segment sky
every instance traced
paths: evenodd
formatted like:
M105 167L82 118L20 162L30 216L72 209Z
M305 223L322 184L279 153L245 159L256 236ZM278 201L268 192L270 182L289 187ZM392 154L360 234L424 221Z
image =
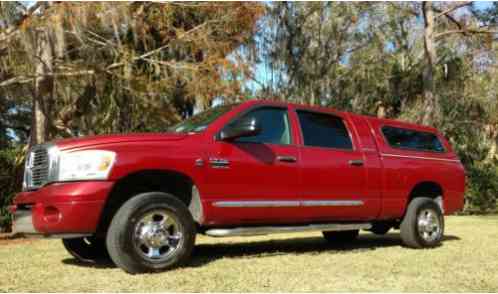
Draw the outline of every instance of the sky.
M479 9L485 9L491 7L493 2L491 1L475 1L475 3L474 3L477 7Z

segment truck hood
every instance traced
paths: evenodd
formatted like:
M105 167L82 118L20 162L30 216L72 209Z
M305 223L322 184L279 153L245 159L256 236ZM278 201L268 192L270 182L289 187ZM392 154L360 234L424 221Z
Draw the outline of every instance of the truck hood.
M98 145L114 143L132 142L155 141L176 141L181 140L189 136L188 134L176 133L132 133L128 134L100 135L94 136L90 136L58 140L54 142L60 150L65 150L84 147Z

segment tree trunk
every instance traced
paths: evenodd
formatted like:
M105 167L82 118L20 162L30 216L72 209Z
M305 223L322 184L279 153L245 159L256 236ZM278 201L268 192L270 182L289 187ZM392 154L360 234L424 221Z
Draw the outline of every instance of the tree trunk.
M493 163L496 158L497 158L498 140L498 129L496 125L489 125L485 128L487 135L487 136L491 142L490 143L490 148L484 160L484 162L491 163Z
M485 159L485 163L486 162L492 163L497 157L498 140L496 137L492 139L490 148Z
M378 118L385 118L386 116L386 109L384 103L381 101L379 101L375 104L377 104L377 109L376 113Z
M36 76L35 81L32 105L32 112L33 110L31 126L30 147L44 142L50 139L49 128L51 124L49 115L51 111L53 84L53 78L49 75L52 71L53 63L53 57L48 30L45 28L38 28L35 32L35 38L36 42L35 47L35 72Z
M439 117L440 106L437 97L434 92L435 89L434 84L434 79L433 75L435 62L437 57L434 45L434 14L432 4L429 0L428 2L423 2L424 30L424 49L426 60L426 65L423 74L424 111L422 121L423 124L430 125L434 123Z
M202 112L207 109L206 108L205 101L200 97L196 97L195 100L195 104L193 109L193 113L194 115Z
M46 135L46 127L45 129L46 122L46 118L42 110L42 107L39 100L34 95L33 97L32 106L32 110L31 129L29 146L31 147L35 145L39 144L45 141ZM35 93L36 91L36 86L35 87Z

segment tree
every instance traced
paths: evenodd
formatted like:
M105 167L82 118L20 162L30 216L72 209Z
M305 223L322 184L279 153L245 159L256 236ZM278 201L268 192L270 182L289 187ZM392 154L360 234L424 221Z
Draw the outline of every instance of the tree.
M465 19L460 19L454 13L462 8L470 6L473 2L465 2L439 7L428 1L422 3L422 8L424 19L424 49L426 60L426 68L424 72L424 95L425 101L424 114L422 120L423 124L433 124L441 119L440 107L440 103L437 95L434 95L434 76L433 74L435 65L438 61L435 43L440 42L445 38L456 35L463 37L470 38L477 37L482 34L491 35L498 33L498 31L490 29L489 26L481 26L477 19L469 19L473 14L464 14ZM445 18L445 22L439 22L446 28L436 33L437 21L441 18Z
M260 5L237 3L125 3L119 4L97 3L37 3L15 28L5 29L4 38L8 43L5 54L1 58L9 72L9 77L0 81L0 88L6 93L14 93L24 89L31 94L33 109L31 129L31 145L60 136L143 130L159 130L189 114L195 105L199 108L205 107L216 96L237 97L241 92L240 81L244 79L249 69L248 65L236 63L228 57L239 46L250 43L257 20L263 11ZM227 75L237 79L226 80Z
M266 67L271 71L273 85L267 89L278 93L266 93L270 96L280 94L289 100L314 104L321 104L329 102L333 99L337 87L337 83L344 71L345 61L351 53L365 46L369 42L370 34L361 28L361 18L368 6L368 4L316 3L282 2L270 5L264 24L265 28L260 31L260 37L262 44L261 52Z

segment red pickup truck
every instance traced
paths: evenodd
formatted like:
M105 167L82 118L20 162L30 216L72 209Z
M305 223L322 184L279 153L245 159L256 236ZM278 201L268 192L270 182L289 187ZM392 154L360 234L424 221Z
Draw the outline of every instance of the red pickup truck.
M346 242L357 238L359 230L368 230L376 234L384 234L391 229L400 229L401 240L408 247L421 248L438 246L443 237L445 216L463 208L465 179L463 166L445 138L435 128L336 111L332 109L266 101L251 101L243 103L219 106L194 116L162 133L100 136L62 140L33 147L29 152L26 164L23 192L17 195L11 208L14 215L14 230L19 233L61 238L66 249L75 257L84 261L93 261L107 255L118 266L131 274L168 269L186 261L194 247L196 233L217 237L258 235L273 233L318 230L328 242Z

